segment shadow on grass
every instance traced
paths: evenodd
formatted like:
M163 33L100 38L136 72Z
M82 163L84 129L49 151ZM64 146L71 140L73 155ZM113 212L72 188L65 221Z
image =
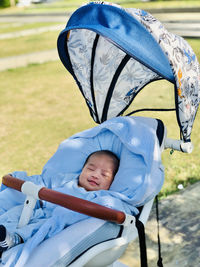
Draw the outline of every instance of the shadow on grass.
M174 179L173 189L172 187L171 190L167 189L166 189L159 193L158 198L159 196L159 200L160 199L164 198L170 195L180 191L180 189L178 187L180 184L182 188L186 188L188 186L200 181L200 177L198 176L191 176L193 177L188 177L187 180L178 179Z

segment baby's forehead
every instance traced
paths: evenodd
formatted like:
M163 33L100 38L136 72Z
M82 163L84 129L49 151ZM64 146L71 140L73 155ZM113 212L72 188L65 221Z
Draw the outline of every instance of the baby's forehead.
M96 153L98 154L92 154L89 158L86 165L103 166L105 168L113 169L115 166L113 159L110 155L104 154L100 154Z
M113 158L109 155L105 153L106 154L101 153L101 154L96 153L94 154L93 154L89 157L88 162L90 161L91 163L91 161L100 160L108 160L113 161Z

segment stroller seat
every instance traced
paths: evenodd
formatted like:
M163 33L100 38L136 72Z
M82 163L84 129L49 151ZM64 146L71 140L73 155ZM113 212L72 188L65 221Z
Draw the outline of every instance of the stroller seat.
M1 266L30 267L35 266L107 267L112 266L118 267L123 266L118 260L128 245L138 234L135 221L135 215L138 207L140 211L138 218L145 224L147 220L155 197L161 189L164 179L164 169L161 162L161 154L164 148L171 148L190 153L192 151L191 134L193 125L200 100L199 85L199 64L193 51L185 40L168 32L155 18L143 10L122 8L117 5L104 2L94 2L83 6L74 12L70 18L65 29L61 32L58 38L58 51L61 61L74 78L85 100L93 120L101 125L74 135L61 143L53 157L45 165L41 175L29 177L19 172L14 172L12 176L21 179L25 179L23 190L21 185L17 188L8 183L6 176L3 181L3 187L10 186L34 198L33 202L39 199L40 188L34 189L32 193L29 181L39 182L42 178L47 188L56 188L73 179L74 175L78 177L86 158L93 152L99 150L109 150L115 153L120 159L120 167L109 190L108 195L125 203L126 209L122 212L124 221L106 221L106 216L97 216L75 223L37 246L28 241L31 251L28 255L27 246L22 244L12 248L2 254ZM165 79L174 84L175 108L166 110L175 110L180 131L180 140L166 139L166 129L160 120L150 118L121 116L130 105L140 91L149 83L161 79ZM27 221L26 211L29 203L25 202L20 222ZM15 265L8 264L13 258L18 261ZM112 211L117 212L117 204ZM78 206L75 211L79 211Z
M136 185L138 193L141 185L144 191L141 198L136 191L133 198L138 202L137 207L141 207L139 216L139 220L145 224L148 218L153 202L154 198L162 186L164 175L161 160L161 153L164 148L164 142L166 135L166 131L162 122L156 119L139 117L120 117L109 120L94 128L75 135L63 142L53 156L44 167L43 172L46 176L48 173L56 173L58 170L67 172L66 168L73 168L71 162L66 166L66 159L74 153L75 158L78 154L81 162L80 158L86 158L86 155L80 153L79 148L75 143L78 144L81 139L84 144L82 148L84 152L89 148L88 154L97 147L93 148L95 142L102 149L112 150L119 155L119 150L122 151L124 147L119 144L123 142L123 136L121 139L113 139L113 134L112 130L117 128L120 124L120 130L129 141L134 148L135 152L137 151L139 158L151 161L151 165L147 162L142 165L146 172L141 181ZM46 240L33 250L25 265L24 266L30 267L35 265L40 266L69 266L73 267L78 266L96 267L105 266L123 266L117 260L125 251L129 243L137 237L138 233L135 223L135 217L130 215L126 214L126 219L124 223L118 224L95 218L86 219L68 227L56 235ZM116 176L111 188L113 191L121 186L125 186L120 180L123 179L127 182L131 176L131 182L125 185L134 190L132 184L134 184L134 174L138 167L141 173L141 165L133 164L138 159L134 153L132 159L126 157L121 154L120 167L118 173L121 176ZM20 245L3 253L4 260L10 256L10 253L14 254ZM148 148L146 152L138 150L139 146L143 147L143 141ZM151 140L154 135L153 148ZM129 124L133 127L126 128ZM79 168L79 164L76 164L76 168Z
M67 228L57 235L51 238L46 240L39 246L35 249L25 266L27 267L42 266L63 267L67 266L74 267L82 266L89 267L105 267L107 266L120 267L127 266L116 260L122 256L130 242L138 236L138 232L136 226L134 225L125 228L120 225L108 222L104 222L94 218L91 218L80 222ZM139 217L145 226L153 203L153 198L144 206ZM74 237L70 240L70 245L68 239L69 235ZM38 259L40 259L40 262L38 266Z

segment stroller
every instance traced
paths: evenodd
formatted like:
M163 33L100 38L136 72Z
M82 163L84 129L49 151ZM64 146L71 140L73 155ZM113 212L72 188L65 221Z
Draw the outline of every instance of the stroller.
M16 175L6 175L3 179L3 185L23 192L27 196L19 223L19 228L28 223L37 200L46 200L84 214L94 217L77 223L65 229L55 236L42 242L32 253L23 266L68 266L75 267L126 266L118 261L130 242L138 236L138 232L147 221L155 197L159 192L163 184L164 174L161 162L161 154L163 149L170 148L191 154L193 148L190 137L200 98L200 69L196 56L186 41L180 37L168 32L159 21L145 11L137 9L126 9L114 4L98 1L100 2L92 2L81 7L72 14L65 29L61 32L58 38L58 50L61 61L74 78L85 100L94 121L100 125L95 128L95 135L89 131L75 135L71 139L79 142L82 137L86 142L83 147L84 151L93 145L94 137L98 138L98 149L102 148L107 143L106 149L115 150L117 146L112 144L111 139L98 135L104 133L103 129L116 134L117 124L121 125L119 139L123 143L121 135L131 140L134 153L145 159L148 157L148 161L144 160L144 165L137 166L140 171L148 166L148 174L144 174L142 182L136 184L133 176L128 182L131 191L143 186L134 197L134 204L140 211L137 217L119 211L106 208L84 200L73 199L68 195L60 194L49 189L35 185L29 181L23 181ZM167 131L162 121L157 119L122 115L145 85L149 83L161 79L165 79L174 84L175 109L178 124L180 128L180 140L167 139ZM46 176L48 171L59 172L63 171L65 144L63 141L56 153L45 165L43 172ZM127 168L125 159L120 168L132 172L132 167L134 163L133 159ZM145 254L141 258L141 266L146 266ZM82 161L82 153L74 153ZM126 173L121 173L124 180L128 180ZM118 187L117 181L122 184L117 178L114 186ZM4 251L4 258L8 257ZM71 156L75 151L70 151ZM73 240L68 238L73 235ZM121 127L126 123L127 127ZM60 245L55 247L55 243Z

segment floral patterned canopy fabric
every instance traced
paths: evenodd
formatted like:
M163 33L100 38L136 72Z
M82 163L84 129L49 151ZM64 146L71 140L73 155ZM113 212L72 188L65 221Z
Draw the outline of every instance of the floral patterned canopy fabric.
M129 106L137 94L144 86L153 81L164 78L175 85L175 99L177 119L184 141L190 141L191 132L194 121L200 100L200 67L196 57L192 49L184 39L167 31L161 23L150 14L142 10L132 8L126 9L114 4L99 1L87 4L81 7L74 12L70 18L65 29L60 34L58 40L58 50L60 58L67 70L72 74L78 85L85 99L90 111L92 117L97 123L101 123L107 119L121 115Z

